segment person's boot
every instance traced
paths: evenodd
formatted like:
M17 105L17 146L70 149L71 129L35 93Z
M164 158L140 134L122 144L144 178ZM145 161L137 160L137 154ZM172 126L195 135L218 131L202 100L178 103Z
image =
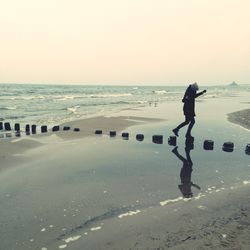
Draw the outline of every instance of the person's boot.
M178 133L178 129L176 128L171 131L175 134L174 135L178 137L179 136Z

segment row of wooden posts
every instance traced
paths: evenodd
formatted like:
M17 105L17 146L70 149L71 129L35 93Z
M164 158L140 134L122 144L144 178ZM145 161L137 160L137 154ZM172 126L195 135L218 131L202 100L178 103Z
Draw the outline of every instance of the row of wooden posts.
M222 146L222 150L226 152L233 152L234 150L234 143L232 142L225 142ZM205 140L203 144L204 151L205 150L213 150L214 148L214 141L210 140ZM156 144L163 144L163 135L153 135L152 138L152 142ZM177 137L175 136L169 136L168 139L168 144L172 146L176 146L177 141ZM192 148L193 148L194 138L192 137L186 139L186 145L187 145ZM137 134L136 136L136 140L139 141L143 141L144 139L144 135L142 134ZM129 133L127 132L123 132L121 135L123 139L128 140L129 138ZM245 149L245 153L250 155L250 144L247 144ZM109 137L114 137L117 135L116 131L110 131L109 135L111 136ZM102 130L96 130L95 133L96 135L100 135L102 134Z
M25 132L27 135L32 134L36 134L37 132L37 125L33 124L32 125L28 124L26 124L25 127ZM8 122L2 123L4 122L0 122L0 130L11 131L12 131L12 129L10 123ZM20 136L20 125L19 123L15 123L14 126L14 131L16 132L16 136ZM48 132L48 128L47 125L42 125L41 128L41 133L46 133ZM52 132L60 131L60 126L58 125L52 127ZM63 126L62 130L65 131L69 131L71 128L68 126ZM74 128L75 133L76 132L78 132L81 130L78 128Z
M25 126L25 132L27 135L32 134L36 134L37 132L37 125L33 125L27 124ZM222 147L222 150L228 152L233 152L234 148L234 143L232 142L225 142ZM205 140L203 144L203 148L206 150L213 150L214 148L214 141L210 140ZM152 138L152 142L156 144L163 144L163 135L153 135ZM0 122L0 130L11 131L11 126L9 122ZM177 139L176 136L169 136L168 140L168 144L172 146L176 146ZM20 136L20 124L15 122L14 126L14 130L16 133L16 137ZM193 148L193 142L194 142L193 138L186 138L186 143L189 147ZM129 133L124 131L121 135L123 139L128 140L129 138ZM139 141L143 141L144 139L144 135L142 134L137 134L136 136L136 140ZM47 133L48 129L47 125L42 125L41 128L41 133ZM60 127L61 126L57 125L52 127L52 132L60 131ZM245 150L246 154L250 154L250 144L247 144ZM109 137L114 137L117 135L116 131L110 131L109 135L111 136ZM68 126L63 126L62 130L65 131L69 131L71 128ZM96 135L100 135L103 133L102 130L96 130L95 133ZM78 128L74 128L75 133L80 131L80 129Z

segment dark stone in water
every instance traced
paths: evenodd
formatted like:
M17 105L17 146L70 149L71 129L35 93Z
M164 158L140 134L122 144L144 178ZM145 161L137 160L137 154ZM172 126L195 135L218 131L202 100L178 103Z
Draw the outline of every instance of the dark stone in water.
M102 130L97 130L96 129L95 134L100 135L102 134Z
M110 131L110 137L115 137L116 135L116 131Z
M232 142L225 142L223 145L222 150L226 152L233 152L234 148L234 143Z
M74 128L74 132L80 132L80 128Z
M247 144L246 146L245 153L249 155L250 155L250 144Z
M5 122L7 123L4 123L4 126L6 131L10 131L11 129L10 123L9 122Z
M46 133L47 131L47 127L48 126L44 125L42 126L41 127L41 133Z
M68 126L64 126L63 129L65 131L69 131L70 129L70 127Z
M142 134L137 134L136 136L136 140L139 141L143 141L144 139L144 135Z
M207 150L213 150L214 146L214 141L210 140L205 140L203 146L204 149Z
M54 132L61 130L59 129L61 128L57 125L53 127L52 130Z
M25 128L25 132L28 133L30 132L30 125L28 124L26 124Z
M158 144L163 144L163 136L161 135L153 135L152 138L152 142Z
M122 133L122 137L124 140L128 140L129 137L129 133L128 132L124 132Z
M172 146L176 146L176 136L169 136L168 140L168 144Z
M31 127L32 134L36 134L36 125L33 124Z
M19 123L15 123L14 128L15 131L20 131L20 124Z
M4 129L3 128L3 122L0 122L0 130Z

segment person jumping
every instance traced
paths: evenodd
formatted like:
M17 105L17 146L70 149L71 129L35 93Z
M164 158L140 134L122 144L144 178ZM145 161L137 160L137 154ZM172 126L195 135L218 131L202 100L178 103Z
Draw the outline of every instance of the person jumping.
M207 92L204 89L202 92L196 93L199 89L198 85L196 82L190 85L189 85L182 100L183 104L184 102L183 110L185 117L185 121L180 124L175 128L172 130L175 135L178 136L178 133L181 128L189 124L186 134L186 138L191 138L191 131L195 123L195 98Z

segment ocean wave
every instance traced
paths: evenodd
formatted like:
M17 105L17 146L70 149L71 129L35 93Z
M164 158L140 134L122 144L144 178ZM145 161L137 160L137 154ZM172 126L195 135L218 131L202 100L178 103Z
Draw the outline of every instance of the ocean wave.
M11 106L7 107L0 107L0 110L16 110L16 107L14 106Z
M31 100L40 99L44 99L47 97L43 96L21 96L17 97L11 97L7 99L4 100Z
M163 95L168 93L168 91L164 90L156 90L152 91L152 93L160 95Z
M74 114L76 114L78 108L80 108L80 106L75 106L67 108L67 110Z
M132 93L118 93L116 94L93 94L89 95L89 97L94 98L110 98L125 97L132 96Z

